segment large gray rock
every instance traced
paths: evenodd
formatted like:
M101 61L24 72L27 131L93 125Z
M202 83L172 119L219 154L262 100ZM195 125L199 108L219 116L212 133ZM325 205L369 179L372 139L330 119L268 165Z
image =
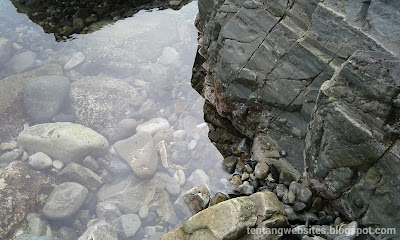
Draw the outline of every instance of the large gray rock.
M17 142L21 146L29 153L41 152L45 153L54 159L60 160L66 164L73 162L82 161L86 156L101 157L108 149L108 142L103 136L91 129L78 124L65 122L63 123L59 123L52 123L35 125L26 129L19 134Z
M129 164L133 171L138 177L143 178L147 178L153 176L157 169L158 163L158 157L157 153L152 137L150 133L143 131L141 131L136 134L128 139L117 142L114 144L114 148L117 153L125 162Z
M298 171L303 171L304 166L302 155L303 144L308 122L315 106L318 90L323 82L331 78L337 68L358 49L388 52L399 56L400 41L387 29L400 23L398 15L399 4L380 1L369 2L332 0L294 1L285 0L275 1L243 1L239 3L231 0L225 2L212 0L199 3L200 20L199 27L202 31L202 48L199 52L206 57L207 74L203 90L220 114L230 119L237 128L250 137L263 131L286 147L297 145L291 149L285 149L289 154L287 159ZM382 14L388 11L392 14Z
M67 219L73 216L82 206L85 202L88 195L88 190L83 186L77 183L71 182L67 182L59 185L55 188L49 197L46 204L44 206L42 211L45 217L49 219L58 220L63 219Z
M306 159L311 186L325 197L333 201L337 208L350 219L359 219L361 224L400 228L399 222L400 218L400 204L394 200L400 198L398 175L400 171L399 164L400 160L398 135L400 123L398 117L400 113L399 96L400 77L398 73L400 65L400 59L393 57L389 54L376 52L356 52L335 74L333 78L322 85L317 104L317 108L310 125L306 143Z
M53 118L62 108L62 106L66 104L67 98L69 94L70 82L66 77L48 76L36 78L26 84L24 90L24 105L26 112L29 116L33 122L38 123L50 122Z
M63 77L63 73L62 69L59 65L49 64L35 70L7 77L0 81L0 125L2 126L0 129L0 142L4 142L10 138L15 138L23 130L23 126L27 118L23 104L23 94L25 85L31 81L39 79L45 76L59 77Z
M84 125L91 128L107 137L112 133L117 123L123 119L127 118L130 114L134 112L134 107L139 106L142 102L142 98L136 89L128 84L127 82L105 76L98 76L96 77L87 77L75 82L71 86L71 103L77 123Z

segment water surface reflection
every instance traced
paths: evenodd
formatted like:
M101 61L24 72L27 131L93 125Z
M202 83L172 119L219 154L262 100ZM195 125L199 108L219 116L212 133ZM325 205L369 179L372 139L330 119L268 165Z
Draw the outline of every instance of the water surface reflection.
M22 129L22 125L27 122L31 125L53 122L62 126L60 122L69 121L86 126L105 136L111 145L107 155L96 159L86 158L78 159L75 163L91 169L100 178L102 186L90 188L88 200L72 218L54 221L47 219L54 233L66 228L73 228L79 236L87 230L87 223L82 218L82 213L89 213L90 219L107 218L113 206L117 207L112 218L130 214L139 214L139 227L133 235L120 235L120 239L157 239L192 215L181 199L183 193L195 186L207 183L212 194L226 187L228 174L223 171L221 162L223 158L208 137L209 128L203 117L204 100L190 85L193 64L197 48L197 31L194 26L194 20L197 13L197 2L190 3L178 11L169 10L148 12L142 11L131 17L106 26L92 34L80 35L71 41L56 42L39 27L29 21L26 16L10 12L11 6L4 0L0 0L0 14L2 31L0 37L1 56L0 61L0 89L3 97L0 120L4 127L1 131L1 142L13 139ZM57 184L67 181L73 181L76 177L59 170L54 168L42 172L56 179ZM65 92L61 83L65 77L69 80ZM138 130L147 131L148 135L138 134ZM51 160L63 159L56 157L52 151ZM71 142L65 142L66 150ZM0 163L3 168L7 163Z

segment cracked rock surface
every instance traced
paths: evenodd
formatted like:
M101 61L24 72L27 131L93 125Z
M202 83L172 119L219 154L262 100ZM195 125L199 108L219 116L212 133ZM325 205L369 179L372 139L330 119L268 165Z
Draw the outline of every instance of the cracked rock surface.
M199 5L199 15L197 26L201 32L199 54L204 58L203 67L205 71L202 93L216 108L219 114L231 120L234 126L249 137L255 139L252 151L253 160L273 164L297 180L306 169L308 182L313 191L327 199L342 213L350 219L357 219L364 226L387 226L400 228L400 205L394 200L399 199L399 143L398 139L400 78L399 69L400 43L399 31L393 30L400 22L400 3L395 1L293 0L270 1L200 0Z

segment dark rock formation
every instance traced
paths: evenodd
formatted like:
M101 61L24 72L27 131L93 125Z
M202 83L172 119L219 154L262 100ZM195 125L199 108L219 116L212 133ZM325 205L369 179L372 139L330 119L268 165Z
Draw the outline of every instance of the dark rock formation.
M202 0L198 2L200 14L197 24L201 32L199 53L205 60L202 65L206 71L202 91L221 115L231 120L234 126L249 137L254 138L253 159L278 166L280 172L290 163L302 173L306 162L307 180L314 191L328 199L340 211L350 219L358 219L363 226L383 226L400 228L399 181L399 146L398 141L400 77L399 70L400 40L399 31L393 31L400 22L400 2L377 0L368 1L314 0L245 1L229 0L224 1ZM193 84L199 89L198 74ZM291 169L291 177L299 176Z
M400 183L398 177L400 173L400 162L399 119L400 109L397 103L400 91L399 87L400 81L398 72L400 68L400 59L392 57L390 54L374 52L356 52L335 74L331 80L327 81L322 85L306 140L306 161L311 184L315 190L328 199L335 199L334 203L349 219L359 219L360 223L364 225L381 224L385 226L393 226L400 221L400 205L396 199L400 199Z

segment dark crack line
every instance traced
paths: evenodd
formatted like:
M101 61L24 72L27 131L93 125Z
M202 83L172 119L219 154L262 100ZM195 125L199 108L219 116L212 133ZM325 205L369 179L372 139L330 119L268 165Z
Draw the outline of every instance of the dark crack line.
M289 11L290 11L293 6L294 5L290 5L290 1L288 1L287 4L285 12L282 17L278 20L278 22L274 24L274 25L268 32L264 37L264 40L259 44L255 50L251 55L245 62L241 68L237 71L236 78L238 77L240 73L243 69L253 57L257 52L260 48L265 42L268 36L276 27L286 16Z
M277 119L283 114L283 112L287 111L291 106L304 91L305 90L323 73L336 58L336 55L337 57L339 51L349 42L353 40L355 38L352 38L347 41L343 43L341 47L337 50L329 61L330 62L326 63L322 70L321 70L313 80L309 82L303 90L297 94L295 98L291 101L285 109L281 110L279 114L273 118L272 118L270 123L272 123Z
M261 36L258 37L253 40L247 42L245 41L240 41L236 39L230 38L225 38L224 41L229 40L241 43L247 44L252 43L257 40L263 37Z

